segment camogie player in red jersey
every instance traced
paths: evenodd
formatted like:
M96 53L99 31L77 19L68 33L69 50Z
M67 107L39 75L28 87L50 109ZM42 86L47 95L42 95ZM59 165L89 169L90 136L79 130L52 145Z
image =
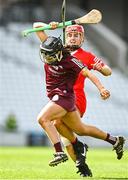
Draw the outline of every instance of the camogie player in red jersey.
M81 47L83 43L85 38L84 35L84 30L83 26L79 25L70 25L72 26L67 26L65 32L66 30L66 43L65 47L70 51L72 56L73 56L79 61L80 61L87 66L89 70L95 70L105 76L110 76L112 72L111 68L107 65L99 58L90 52L86 51L82 48ZM75 103L78 111L81 117L83 117L84 113L86 112L86 108L87 104L86 96L84 88L85 82L86 77L84 76L80 73L73 87L75 95ZM66 133L70 131L71 133L71 129L66 129L66 128L62 121L55 121L55 125L60 134L62 134L63 135L61 139L66 148L68 153L73 160L75 161L76 159L73 146L69 139L65 138L63 131L64 132ZM113 146L116 151L117 157L117 159L121 159L123 154L123 150L124 138L119 136L120 137L116 137L117 141L113 143ZM108 133L108 138L107 136L106 141L110 142L112 138ZM56 22L52 22L51 25L55 28L57 24ZM120 149L120 145L121 143L121 147Z
M77 165L79 171L82 176L92 176L91 172L87 173L88 169L86 167L87 164L83 164L83 157L81 161L81 159L82 155L84 158L84 162L87 154L83 155L84 150L88 149L87 148L87 147L80 143L77 139L73 131L80 135L85 135L90 136L104 140L108 142L113 145L115 150L116 150L118 160L119 158L120 160L123 154L123 150L124 138L122 137L116 137L102 131L95 127L86 125L84 124L85 129L83 126L79 126L79 129L77 129L77 123L79 124L79 119L77 116L78 120L78 123L76 120L75 125L74 124L72 119L72 115L69 113L67 114L69 115L65 115L65 118L59 118L55 121L56 117L55 115L53 119L55 123L55 125L58 131L62 136L67 138L70 141L63 140L64 144L65 144L70 155L75 162L76 160L76 167ZM79 55L80 59L78 59L78 63L77 63L75 58L75 62L79 67L81 66L79 60L80 60L81 62L83 57L83 60L86 53L88 64L85 62L82 63L89 69L96 69L105 75L110 75L111 73L111 69L100 60L90 53L88 53L81 49L80 47L82 44L84 37L82 37L83 33L82 27L80 26L81 27L76 26L74 31L66 31L66 37L67 43L68 41L68 34L67 32L69 32L69 39L71 39L70 43L68 43L67 44L67 49L71 48L69 49L74 53L72 53L74 57L78 55ZM84 81L85 79L83 73L80 72L79 76L76 78L78 78L75 84L70 83L72 82L70 78L69 77L69 82L68 86L73 85L75 96L75 103L78 111L79 111L81 118L86 108L86 99L84 91ZM60 97L64 96L62 94L67 92L64 88L63 92L59 92L59 88L56 88L56 90L52 87L48 92L52 93L52 88L53 88L53 94L51 95L54 95L51 100L56 102L57 103L58 99L58 95L54 92L59 93ZM65 110L69 111L69 109L74 112L75 109L70 109L70 108L69 104L72 102L72 98L68 100L68 104L67 102L63 104L64 101L60 98L61 105ZM50 132L48 134L47 128L42 124L46 124L43 121L44 115L44 109L42 114L42 111L41 113L38 117L39 122L41 125L46 131L49 136L52 136ZM62 159L63 154L59 154L55 153L55 159L50 163L56 165L57 165L59 160L59 162L62 162L63 157ZM37 34L41 41L47 40L47 35L43 32L39 31L41 32L37 32ZM54 72L61 68L63 63L56 67L56 70L52 68L44 69L46 70L50 69L51 72L56 73ZM34 23L34 28L44 26L40 23ZM54 144L54 136L52 140L52 141L56 150L58 146L61 146L58 143ZM105 99L109 96L102 93L103 99ZM78 46L78 42L73 39L77 38L80 42ZM51 59L46 56L45 55L45 59L49 59L50 60ZM73 149L68 149L69 146L73 147ZM48 86L46 87L50 87L51 83L46 85ZM48 77L46 73L46 78ZM77 119L74 116L75 120ZM74 126L75 126L76 129L74 129ZM64 154L65 158L67 157ZM77 31L76 33L76 29L77 27ZM74 36L73 38L70 36ZM81 166L81 162L82 160L82 164ZM63 70L62 72L59 73L63 73ZM79 32L78 30L79 27ZM74 43L77 42L76 44ZM61 53L59 56L60 57ZM50 76L49 79L51 78ZM55 133L55 128L54 131ZM70 144L68 143L71 142ZM59 150L60 152L60 147ZM75 155L74 153L75 150Z

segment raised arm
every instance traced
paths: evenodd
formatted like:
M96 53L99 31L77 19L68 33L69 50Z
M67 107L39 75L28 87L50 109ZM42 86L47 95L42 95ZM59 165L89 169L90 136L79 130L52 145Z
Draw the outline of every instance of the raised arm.
M41 42L44 42L47 38L48 37L46 33L44 32L46 31L40 31L36 32L36 33ZM45 26L47 24L40 22L36 22L34 23L33 24L33 28L37 28Z
M80 72L85 76L88 77L98 89L100 93L102 99L104 99L104 100L110 97L110 93L102 84L98 78L87 69L86 68L82 68L84 69Z

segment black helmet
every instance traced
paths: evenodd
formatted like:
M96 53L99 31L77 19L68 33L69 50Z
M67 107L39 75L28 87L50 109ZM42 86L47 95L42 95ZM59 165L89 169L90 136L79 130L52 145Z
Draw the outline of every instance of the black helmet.
M54 37L50 36L40 45L40 52L41 60L46 63L50 64L54 64L61 60L62 58L62 51L63 47L62 40L59 38Z
M41 44L40 48L42 53L48 54L49 55L53 55L57 53L58 51L62 50L63 46L62 41L60 38L57 38L55 37L50 36Z

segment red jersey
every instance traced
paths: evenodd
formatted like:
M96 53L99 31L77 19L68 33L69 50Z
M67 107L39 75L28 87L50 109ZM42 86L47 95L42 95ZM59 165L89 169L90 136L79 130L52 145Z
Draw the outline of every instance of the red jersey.
M80 71L85 67L87 66L85 65L84 65L73 57L74 56L70 56L65 59L63 59L55 65L51 65L45 64L46 82L47 95L51 100L53 96L57 94L61 96L67 96L67 97L74 93L73 86L78 76Z
M76 101L76 105L79 110L81 114L81 116L83 115L86 110L86 96L84 90L84 82L86 77L84 76L80 73L74 85L74 90ZM89 70L93 69L93 64L94 64L98 61L102 62L102 65L104 65L104 64L101 60L91 53L86 51L81 48L80 48L72 53L72 55L75 57L85 65L87 66Z

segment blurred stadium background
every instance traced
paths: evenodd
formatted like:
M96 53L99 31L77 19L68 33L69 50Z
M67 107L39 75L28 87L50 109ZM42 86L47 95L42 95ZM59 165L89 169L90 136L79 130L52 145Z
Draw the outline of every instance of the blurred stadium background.
M34 33L25 38L21 36L21 31L32 27L32 23L36 21L42 21L48 23L52 21L61 21L61 17L60 13L62 1L58 0L0 0L0 146L13 145L21 146L24 145L50 145L45 134L38 124L36 118L40 110L48 101L45 91L45 86L43 65L39 57L39 42ZM106 101L102 101L95 87L87 79L86 88L88 103L86 115L83 119L84 122L95 125L100 128L115 135L121 134L128 137L128 55L128 13L127 9L128 5L128 0L110 0L112 1L100 0L75 0L71 1L67 0L66 19L69 20L80 17L95 8L100 10L103 14L103 18L102 23L95 25L85 25L86 39L85 43L83 47L87 50L91 51L103 59L106 63L112 67L113 72L112 76L106 78L97 73L96 74L111 92L111 98ZM108 144L101 141L86 137L82 139L92 146L107 146ZM47 33L57 36L62 35L62 30L56 30L52 31L47 31Z

